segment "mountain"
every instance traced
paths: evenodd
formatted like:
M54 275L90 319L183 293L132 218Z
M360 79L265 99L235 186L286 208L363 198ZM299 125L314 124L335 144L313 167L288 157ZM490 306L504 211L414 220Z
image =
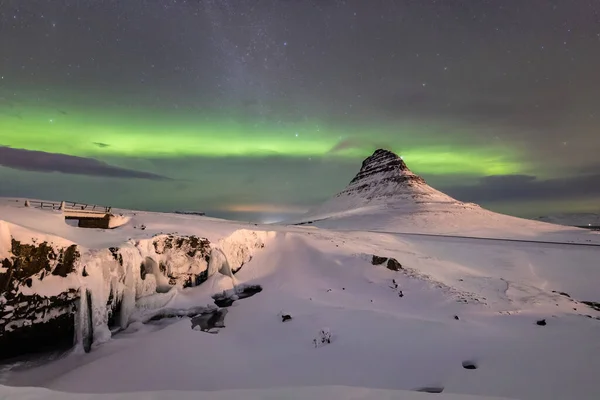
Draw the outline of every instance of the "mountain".
M313 225L321 228L351 230L363 230L387 232L435 234L557 241L567 240L565 234L572 238L572 233L583 235L587 234L575 228L555 225L538 221L522 219L489 211L476 204L461 202L428 185L424 179L411 171L402 158L389 150L379 149L364 160L359 171L346 188L328 200L289 223L300 225Z
M461 205L462 203L427 185L424 179L411 171L401 157L388 150L378 149L370 156L364 160L359 171L346 188L314 211L318 213L328 213L341 212L362 207L396 203L419 210L421 204L434 203L440 203Z

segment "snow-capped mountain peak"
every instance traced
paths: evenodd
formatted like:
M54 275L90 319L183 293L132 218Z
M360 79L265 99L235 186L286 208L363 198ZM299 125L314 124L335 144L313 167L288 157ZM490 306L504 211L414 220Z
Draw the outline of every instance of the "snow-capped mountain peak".
M425 184L425 180L413 173L407 166L401 157L390 151L382 149L378 149L370 156L363 161L361 169L351 182L345 191L351 189L355 191L358 189L363 189L367 186L373 186L374 182L378 186L388 186L394 184L401 184L405 186Z
M400 156L388 150L379 149L363 161L362 167L346 188L317 208L309 212L309 215L321 215L349 211L371 206L392 205L411 209L420 208L419 204L426 203L440 203L463 204L448 196L430 187L423 178L413 173Z

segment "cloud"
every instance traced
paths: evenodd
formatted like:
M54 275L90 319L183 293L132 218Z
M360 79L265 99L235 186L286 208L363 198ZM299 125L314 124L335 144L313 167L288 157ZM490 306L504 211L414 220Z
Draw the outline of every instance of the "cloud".
M477 185L466 186L456 186L443 189L446 193L461 200L475 202L491 202L552 199L557 200L584 198L591 198L600 196L600 174L596 174L541 180L534 176L528 175L498 175L481 178Z
M328 152L329 154L333 154L347 150L351 149L364 150L374 150L380 148L390 148L390 146L383 143L377 143L374 141L367 138L362 138L355 137L343 139L336 143Z
M170 179L160 175L113 166L95 159L73 156L62 154L37 151L0 146L0 165L14 169L30 171L47 172L56 172L72 174L124 178L135 178L155 180L159 180Z

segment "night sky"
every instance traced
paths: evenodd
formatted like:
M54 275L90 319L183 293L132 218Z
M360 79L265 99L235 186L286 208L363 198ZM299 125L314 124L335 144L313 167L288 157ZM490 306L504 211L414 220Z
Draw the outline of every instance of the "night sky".
M462 200L477 202L493 210L526 217L559 212L600 212L600 1L469 0L194 0L0 0L0 195L91 202L110 206L164 211L193 210L224 217L268 221L306 210L342 189L359 169L362 160L380 146L401 154L411 169L437 188Z

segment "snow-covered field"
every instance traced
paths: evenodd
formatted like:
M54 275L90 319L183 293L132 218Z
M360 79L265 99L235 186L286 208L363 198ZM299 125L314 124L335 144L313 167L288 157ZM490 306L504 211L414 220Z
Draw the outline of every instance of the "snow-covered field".
M192 330L189 317L167 319L147 324L136 323L86 354L76 351L51 362L5 365L0 378L4 385L45 387L57 391L103 393L174 390L183 391L228 391L221 394L207 394L205 398L276 398L284 392L229 391L233 389L263 389L335 385L396 391L434 387L449 393L528 399L566 398L593 399L600 397L596 374L600 367L600 321L589 317L600 314L575 300L600 301L597 285L600 280L600 247L540 243L495 241L366 232L345 225L341 231L305 226L256 226L193 216L137 212L125 226L112 230L89 230L68 226L57 212L21 208L17 203L4 203L0 208L1 219L29 231L61 237L89 248L101 248L166 232L203 235L216 242L237 232L270 231L264 248L231 279L223 276L194 288L180 290L164 307L184 308L207 303L207 295L242 283L261 284L263 291L250 298L236 301L226 314L225 326L216 335ZM312 389L318 398L349 398L354 392L359 398L396 398L400 393L324 387ZM554 229L567 242L599 243L597 233L574 230L572 236L560 226ZM372 254L397 259L405 269L397 272L370 263ZM321 328L331 329L332 342L315 348L313 339ZM540 224L540 231L518 232L532 239L549 235L551 225ZM15 398L31 392L31 398L52 398L48 392L10 390ZM464 369L462 362L475 362L477 369ZM280 314L289 314L293 319L282 323ZM546 326L535 325L540 318L548 321ZM567 292L571 299L553 292ZM177 392L177 397L194 396ZM144 231L134 227L145 224ZM298 399L302 392L292 391Z
M59 212L23 208L23 201L0 200L0 258L6 257L6 241L11 238L73 242L92 252L127 243L143 243L158 234L195 235L209 239L232 268L244 264L234 276L221 268L198 286L136 298L135 310L127 314L126 329L96 342L87 354L79 346L62 356L11 361L0 368L0 398L61 399L82 398L68 393L94 393L88 399L196 398L205 399L469 399L481 396L520 399L600 399L597 373L600 369L600 313L580 301L600 302L600 236L597 232L498 215L469 204L430 200L401 206L399 201L354 203L350 208L332 206L325 212L306 215L303 225L266 225L244 224L198 216L118 210L127 217L123 226L110 230L76 228L65 223ZM228 307L224 325L216 334L192 329L193 320L187 316L150 320L141 316L164 310L189 310L212 302L211 295L245 285L260 285L263 290ZM403 268L388 269L386 258L396 259ZM418 393L422 391L443 391L439 394ZM292 317L283 323L283 314Z

